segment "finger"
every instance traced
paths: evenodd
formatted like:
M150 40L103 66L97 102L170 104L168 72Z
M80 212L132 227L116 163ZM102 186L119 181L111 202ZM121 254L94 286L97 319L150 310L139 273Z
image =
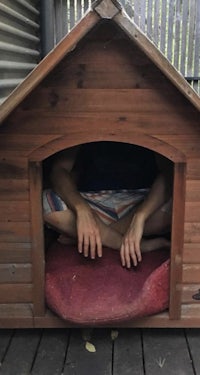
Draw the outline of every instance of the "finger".
M83 234L81 233L82 234L78 234L78 252L81 253L83 252Z
M138 262L137 255L136 255L134 243L130 243L129 245L130 249L130 253L131 259L133 263L134 266L137 266Z
M125 253L124 251L125 255L125 263L127 268L130 268L131 267L131 263L130 250L128 241L126 241L125 244Z
M135 246L135 252L137 256L138 262L141 262L142 260L141 250L140 247L140 243L136 243Z
M84 248L84 256L87 257L88 257L89 253L89 238L88 237L84 237L83 250Z
M89 245L90 251L90 255L91 259L95 259L96 251L96 244L95 237L94 235L90 235L89 242L90 242Z
M125 256L124 254L125 248L123 242L121 246L120 253L121 263L124 268L126 264L125 260Z
M102 257L102 243L100 237L101 236L97 236L96 240L97 252L98 257Z

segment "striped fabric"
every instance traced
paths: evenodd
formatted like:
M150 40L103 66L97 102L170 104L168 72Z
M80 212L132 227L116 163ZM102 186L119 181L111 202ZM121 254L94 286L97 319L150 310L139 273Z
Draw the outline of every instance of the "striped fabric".
M135 207L141 202L142 202L148 193L149 189L138 189L136 190L106 190L95 192L81 192L82 197L86 200L92 209L96 212L103 222L108 225L118 220L126 215ZM51 190L48 189L43 192L43 209L45 214L56 211L60 211L67 210L67 206L58 195Z

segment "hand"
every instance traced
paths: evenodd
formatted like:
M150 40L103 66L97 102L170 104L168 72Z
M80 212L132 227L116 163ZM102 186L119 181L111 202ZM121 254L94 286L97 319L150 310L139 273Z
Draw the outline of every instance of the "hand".
M95 259L97 253L98 257L102 257L102 243L100 234L98 226L94 216L90 208L88 207L84 207L84 208L77 211L77 227L78 245L78 249L79 253L83 253L85 257L91 256L90 257L91 259Z
M120 254L122 266L125 266L130 269L132 262L134 266L137 266L138 262L141 262L142 259L141 252L140 244L144 229L144 223L142 219L136 215L135 214L128 229L122 241L121 249L120 250Z

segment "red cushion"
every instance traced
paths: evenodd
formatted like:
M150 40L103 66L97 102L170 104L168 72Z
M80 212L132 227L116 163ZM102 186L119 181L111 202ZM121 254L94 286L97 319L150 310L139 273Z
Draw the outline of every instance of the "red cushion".
M91 325L95 326L106 325L110 323L127 321L133 318L150 315L164 310L168 307L169 291L169 252L164 249L143 254L143 259L141 264L135 268L128 270L121 266L120 260L118 252L104 247L103 256L101 259L92 260L84 257L78 253L76 247L63 245L55 242L47 252L46 263L46 301L48 306L58 315L65 320L81 325Z

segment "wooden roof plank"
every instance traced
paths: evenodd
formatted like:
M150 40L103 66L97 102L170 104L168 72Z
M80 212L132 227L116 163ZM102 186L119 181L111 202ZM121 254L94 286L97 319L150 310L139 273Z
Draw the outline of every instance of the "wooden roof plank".
M112 19L139 47L164 74L193 105L200 111L200 98L198 95L180 73L172 65L167 59L137 26L129 17L125 11L121 7L117 0L101 0L93 3L92 8L85 15L82 19L43 60L39 64L27 77L12 93L1 106L0 119L0 124L27 96L54 68L65 56L75 48L77 44L99 21L102 18Z

